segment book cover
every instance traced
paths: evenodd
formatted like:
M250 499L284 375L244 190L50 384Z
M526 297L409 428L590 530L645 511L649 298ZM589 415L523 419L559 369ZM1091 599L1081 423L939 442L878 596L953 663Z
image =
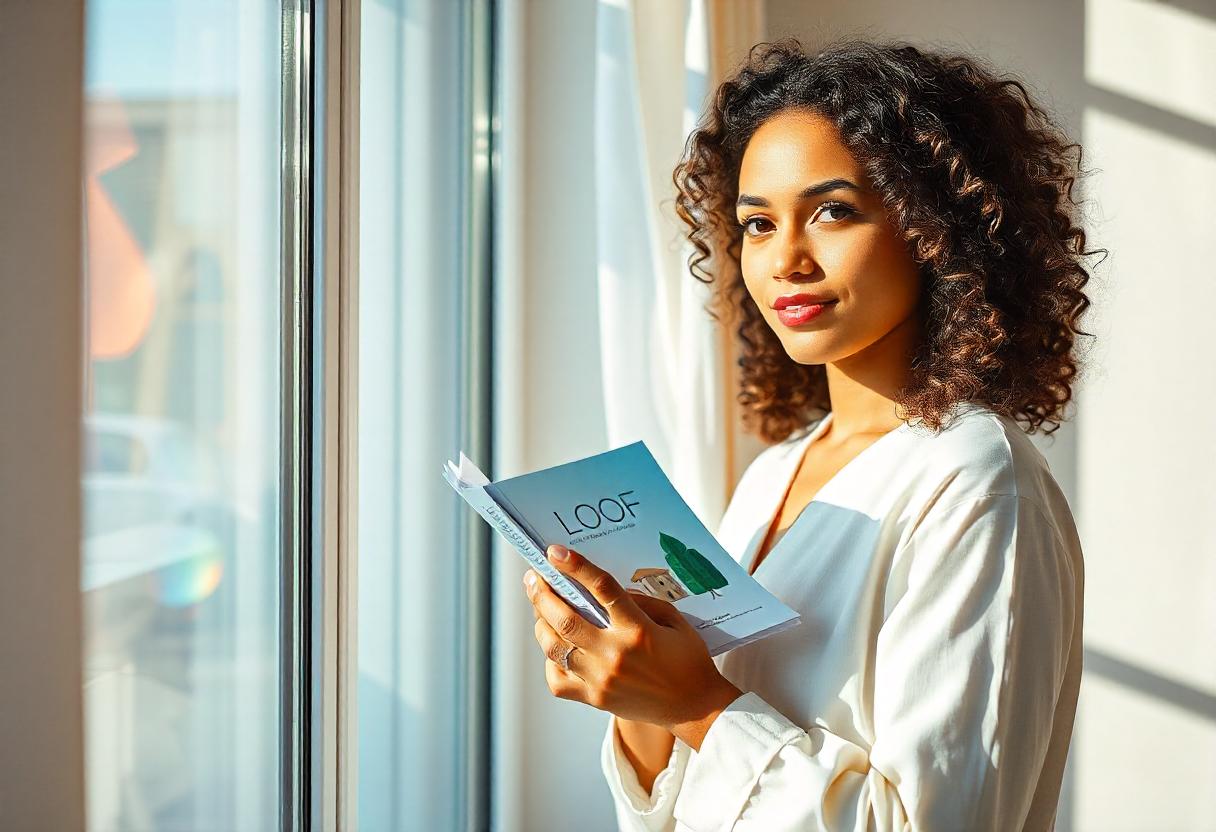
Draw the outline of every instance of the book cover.
M799 623L799 615L766 590L721 546L679 494L642 440L590 457L492 483L486 481L467 486L461 495L531 562L558 593L599 626L606 626L607 617L588 591L556 570L543 555L548 545L560 544L575 550L614 576L623 587L670 601L701 634L713 656L762 637L780 632ZM449 462L448 482L460 481L459 469ZM555 585L554 574L568 585ZM493 505L478 508L476 499ZM538 568L537 556L547 569Z

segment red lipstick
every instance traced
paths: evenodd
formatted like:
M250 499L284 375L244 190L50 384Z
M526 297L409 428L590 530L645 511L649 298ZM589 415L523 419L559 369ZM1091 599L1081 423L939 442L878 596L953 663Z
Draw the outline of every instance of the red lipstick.
M772 305L777 312L778 319L787 326L798 326L806 323L817 317L836 302L835 299L803 293L780 296Z

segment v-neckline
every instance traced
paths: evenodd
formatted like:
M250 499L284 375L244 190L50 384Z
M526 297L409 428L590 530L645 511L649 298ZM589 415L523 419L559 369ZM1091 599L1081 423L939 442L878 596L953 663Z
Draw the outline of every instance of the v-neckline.
M762 536L746 554L745 560L749 576L754 576L760 567L769 562L812 504L820 501L820 497L858 460L889 437L907 428L909 423L904 422L880 436L860 451L824 482L766 554L760 564L756 565L756 558L772 530L773 524L786 501L795 477L804 462L810 446L823 432L834 416L830 410L809 432L796 443L796 450L789 456L793 461L786 460L787 466L782 472L782 485L772 500Z

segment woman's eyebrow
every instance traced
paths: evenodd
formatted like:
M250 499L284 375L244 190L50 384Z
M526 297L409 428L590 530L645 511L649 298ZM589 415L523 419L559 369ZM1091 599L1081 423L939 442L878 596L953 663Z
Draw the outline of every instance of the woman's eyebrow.
M849 180L841 178L836 178L813 185L808 186L799 192L797 199L807 199L831 191L840 189L847 190L852 190L860 193L862 189L856 184ZM746 194L740 194L736 207L747 205L762 207L769 207L769 202L762 197Z

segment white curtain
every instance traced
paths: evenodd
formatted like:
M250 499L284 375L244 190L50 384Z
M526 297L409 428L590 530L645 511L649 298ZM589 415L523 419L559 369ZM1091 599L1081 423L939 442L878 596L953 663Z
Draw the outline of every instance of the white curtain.
M510 476L642 438L712 530L740 467L731 463L752 451L738 440L727 406L734 384L724 381L724 334L715 331L703 307L705 294L685 270L669 180L688 131L726 58L714 58L715 44L739 43L721 51L741 57L760 36L757 0L638 0L635 6L583 0L502 0L499 28L501 110L494 313L494 476ZM530 608L520 589L521 561L505 543L496 543L493 568L492 828L504 832L565 830L575 817L587 831L616 828L597 760L605 714L551 697L544 683ZM600 435L601 403L581 383L595 373L581 359L594 345L594 305L599 307L604 398L604 436ZM582 218L596 213L593 229Z
M689 247L674 208L672 173L686 141L718 83L761 37L763 5L757 0L599 0L596 19L595 160L599 301L603 382L609 448L642 439L708 528L715 530L748 451L741 448L734 401L734 339L712 321L705 309L711 290L688 272Z

